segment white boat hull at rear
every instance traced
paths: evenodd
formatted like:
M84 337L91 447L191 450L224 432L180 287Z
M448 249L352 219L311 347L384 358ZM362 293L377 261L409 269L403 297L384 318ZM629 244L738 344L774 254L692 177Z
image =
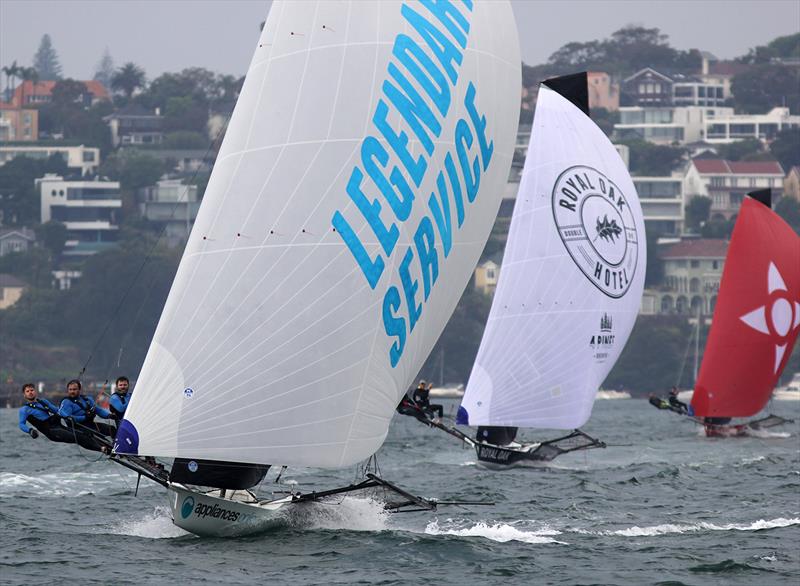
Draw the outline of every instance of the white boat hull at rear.
M174 525L199 536L225 537L246 535L261 532L279 524L282 517L279 511L292 502L291 495L280 499L269 501L259 501L246 491L233 492L233 498L221 498L219 490L206 493L201 493L187 488L179 484L170 484L168 490ZM240 494L244 498L236 498Z

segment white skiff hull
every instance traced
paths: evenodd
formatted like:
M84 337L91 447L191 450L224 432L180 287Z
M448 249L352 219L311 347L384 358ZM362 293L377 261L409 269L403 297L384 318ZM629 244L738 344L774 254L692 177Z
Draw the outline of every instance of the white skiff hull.
M187 531L200 536L226 537L246 535L261 532L279 524L281 516L279 512L283 507L291 503L291 496L271 501L245 502L220 497L213 493L200 493L189 489L179 484L170 484L168 489L174 524Z

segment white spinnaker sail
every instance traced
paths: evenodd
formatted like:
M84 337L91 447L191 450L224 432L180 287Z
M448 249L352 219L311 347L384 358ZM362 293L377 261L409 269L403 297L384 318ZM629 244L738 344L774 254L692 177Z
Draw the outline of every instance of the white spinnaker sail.
M394 409L445 326L469 278L492 227L509 170L517 127L521 70L516 27L508 2L273 2L194 226L118 437L117 452L255 463L338 467L364 459L381 447Z
M469 424L567 429L579 427L588 420L597 390L620 355L635 322L642 295L646 263L645 229L640 203L625 165L609 140L584 112L557 92L540 85L530 143L514 210L497 287L486 328L462 403L461 421L466 415Z

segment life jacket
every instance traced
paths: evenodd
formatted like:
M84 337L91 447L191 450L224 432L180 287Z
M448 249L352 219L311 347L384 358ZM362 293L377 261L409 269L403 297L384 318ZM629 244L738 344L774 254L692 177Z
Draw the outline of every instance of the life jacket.
M80 407L83 411L85 416L85 421L82 423L91 423L94 421L95 415L91 402L84 395L80 395L74 398L67 396L65 398L71 401Z
M60 418L56 412L46 404L38 400L36 401L30 401L26 402L26 406L33 410L39 410L49 415L47 419L42 420L34 417L32 413L27 416L26 421L31 424L43 424L51 425L60 423Z
M114 395L117 395L120 400L126 409L130 399L130 392L123 394L115 392ZM114 414L121 418L124 416L124 411L120 411L115 408L112 402L109 401L108 408Z

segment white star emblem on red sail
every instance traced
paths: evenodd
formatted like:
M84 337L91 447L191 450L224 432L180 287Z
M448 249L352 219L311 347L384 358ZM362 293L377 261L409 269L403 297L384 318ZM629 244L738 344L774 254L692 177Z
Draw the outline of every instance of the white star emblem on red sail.
M775 342L775 350L774 373L778 372L781 363L787 346L786 338L791 331L800 326L800 303L789 298L787 289L784 280L775 264L771 262L768 271L768 295L774 299L740 317L743 322L753 329L767 335L777 335L783 343ZM771 295L776 291L784 293L775 296Z

